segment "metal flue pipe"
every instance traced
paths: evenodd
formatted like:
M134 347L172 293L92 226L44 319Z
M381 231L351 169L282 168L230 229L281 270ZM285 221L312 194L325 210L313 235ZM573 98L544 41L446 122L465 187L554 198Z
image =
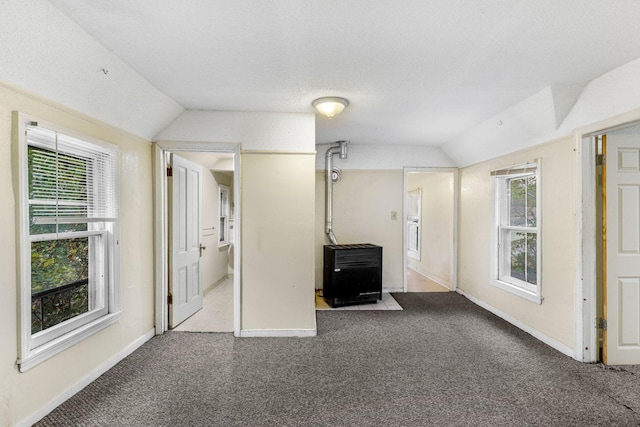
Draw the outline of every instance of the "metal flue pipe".
M332 229L333 191L333 181L332 177L333 165L333 155L338 154L341 159L347 159L347 145L350 141L337 141L338 145L330 147L326 152L325 162L326 174L325 199L325 232L333 245L337 245L338 243Z

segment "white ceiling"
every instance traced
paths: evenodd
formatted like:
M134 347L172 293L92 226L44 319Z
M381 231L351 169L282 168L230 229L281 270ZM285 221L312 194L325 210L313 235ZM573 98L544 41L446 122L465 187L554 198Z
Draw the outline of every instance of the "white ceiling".
M344 96L352 103L343 114L331 120L317 117L317 144L346 139L359 144L442 145L484 120L553 84L582 84L640 56L640 0L347 0L188 0L48 0L161 91L187 109L266 112L313 112L311 101L320 96Z

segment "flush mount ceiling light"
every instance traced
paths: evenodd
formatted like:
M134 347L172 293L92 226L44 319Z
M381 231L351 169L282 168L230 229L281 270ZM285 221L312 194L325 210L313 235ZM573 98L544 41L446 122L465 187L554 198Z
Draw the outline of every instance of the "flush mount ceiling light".
M321 114L329 118L341 113L344 109L349 103L347 99L339 97L324 97L316 99L312 102L312 106Z

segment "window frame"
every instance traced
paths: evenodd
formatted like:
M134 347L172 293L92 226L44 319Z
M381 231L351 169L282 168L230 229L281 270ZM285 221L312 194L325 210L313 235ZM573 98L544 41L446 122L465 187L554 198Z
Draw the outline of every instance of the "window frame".
M407 256L418 261L421 260L421 245L422 199L422 188L420 187L408 192L408 209L406 226L407 228ZM416 206L412 206L413 203Z
M491 242L491 278L490 283L494 286L538 304L542 304L543 300L542 293L542 244L541 167L540 158L529 162L491 171L491 176L493 191L493 198ZM532 233L536 235L536 281L535 285L507 274L509 270L508 266L510 257L507 246L501 244L504 234L513 231L527 233ZM513 226L505 223L508 219L508 211L509 207L507 189L507 181L533 175L536 179L536 226Z
M230 223L229 225L230 217L230 190L229 186L223 184L219 184L219 195L218 199L219 207L218 211L219 217L219 229L218 247L224 247L230 245ZM223 193L225 197L223 199Z
M107 153L113 158L115 165L115 191L116 203L120 196L119 181L119 154L116 146L75 132L33 116L20 112L13 112L14 166L17 170L16 190L18 201L16 205L17 217L18 270L19 342L17 363L21 373L28 370L119 320L122 312L119 273L119 218L106 224L104 230L97 230L90 225L86 231L63 232L56 234L31 234L29 220L29 177L27 127L34 122L40 127L80 140ZM31 279L31 244L36 241L57 240L88 237L90 247L94 247L103 258L99 268L104 275L102 288L103 293L97 297L103 300L103 308L78 315L42 331L32 334L31 317L32 298ZM94 258L98 255L93 249L90 258Z

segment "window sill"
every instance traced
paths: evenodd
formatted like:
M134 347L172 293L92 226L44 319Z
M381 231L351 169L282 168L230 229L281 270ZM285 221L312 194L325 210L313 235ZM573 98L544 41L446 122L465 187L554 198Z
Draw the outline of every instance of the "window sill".
M26 355L17 361L19 366L20 372L25 372L43 362L85 339L119 320L122 312L110 313L55 339L32 350Z
M492 285L506 291L525 299L540 305L543 301L543 298L539 295L523 289L509 283L494 279L491 282Z

